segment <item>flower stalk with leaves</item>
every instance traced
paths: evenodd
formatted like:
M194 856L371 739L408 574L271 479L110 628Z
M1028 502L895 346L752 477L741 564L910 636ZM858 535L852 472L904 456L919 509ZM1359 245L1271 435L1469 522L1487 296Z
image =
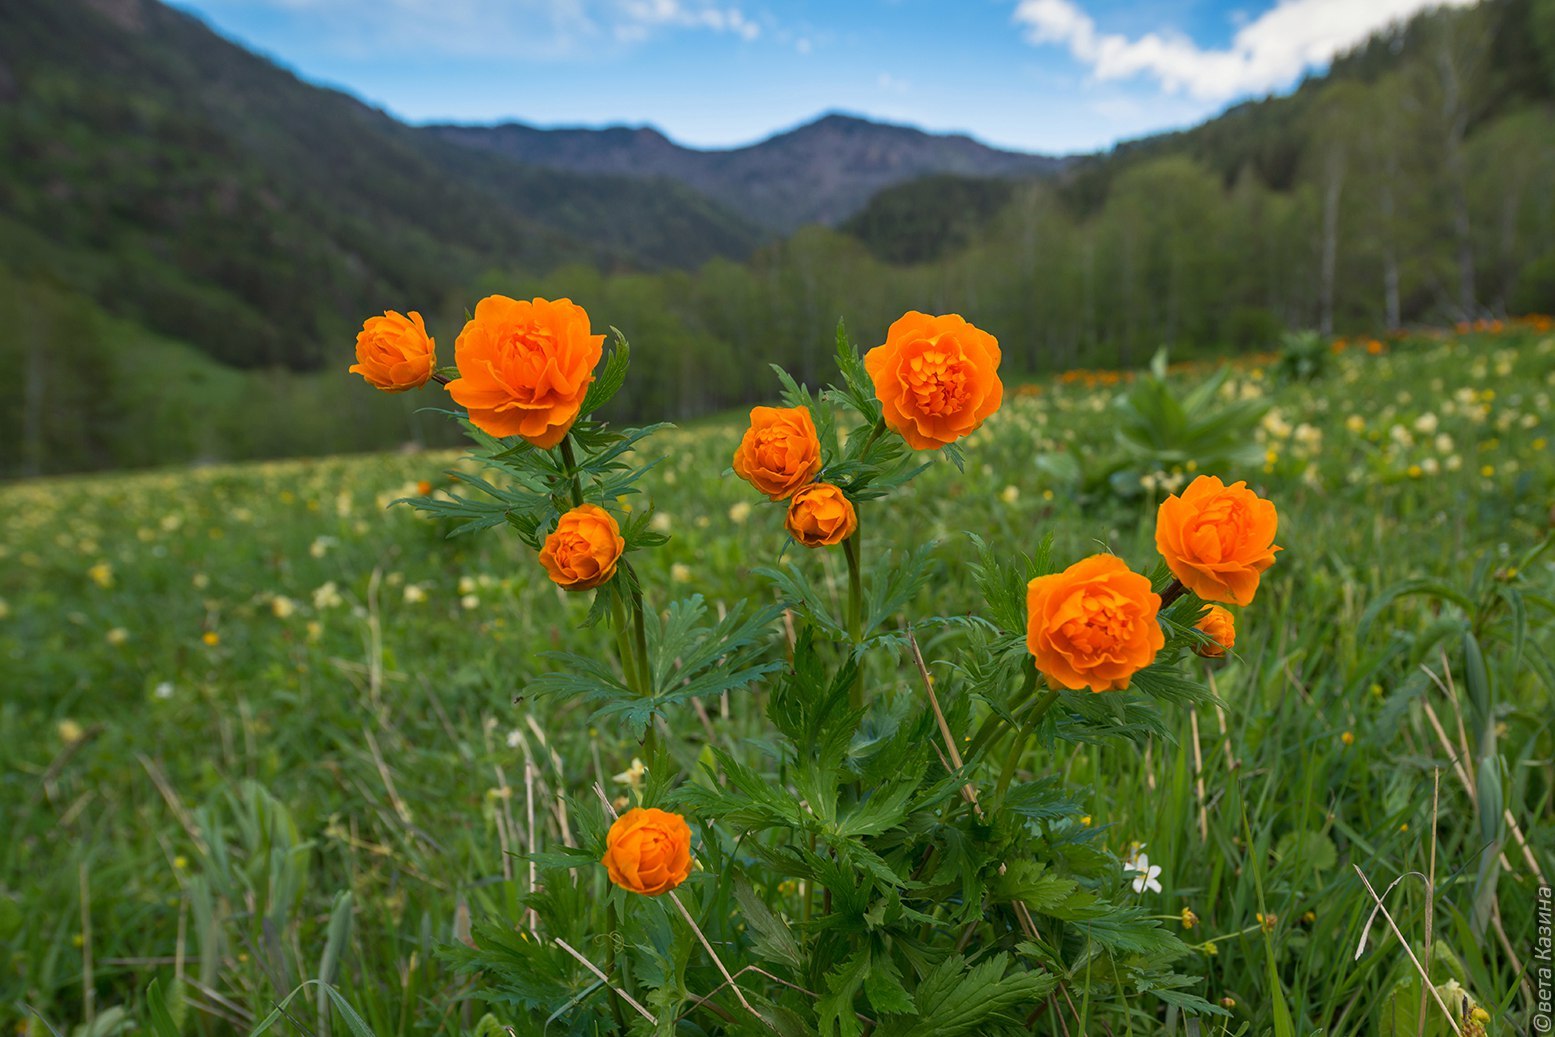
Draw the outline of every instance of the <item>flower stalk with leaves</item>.
M1047 538L1028 555L969 533L971 575L986 606L981 614L919 617L948 545L863 546L866 514L942 456L960 468L965 437L996 415L1002 395L997 341L959 317L906 314L867 358L837 329L838 384L816 393L777 370L783 406L756 408L731 467L784 511L783 527L797 545L841 549L848 568L842 615L804 553L754 571L770 584L775 604L728 603L716 620L698 594L653 608L632 555L665 542L647 508L626 506L652 465L639 459L655 427L616 430L593 416L625 382L629 353L623 336L580 384L575 357L588 355L587 321L540 299L527 310L501 304L501 333L482 332L466 355L497 372L464 414L483 473L450 472L456 490L411 502L463 532L509 527L559 587L594 595L584 623L611 626L619 664L583 653L553 652L525 695L583 704L590 723L642 742L646 767L621 818L574 803L575 838L528 850L541 878L523 899L525 929L501 914L476 925L473 946L453 950L513 1013L514 1027L575 1032L823 1034L832 1037L1026 1033L1036 1026L1079 1033L1146 991L1162 1006L1199 1015L1221 1014L1175 966L1192 951L1138 901L1132 876L1050 760L1059 744L1139 744L1168 737L1165 708L1210 700L1184 666L1197 649L1228 647L1222 628L1202 622L1206 603L1159 566L1147 576L1105 553L1059 567ZM1244 528L1213 510L1181 520L1171 541L1243 598L1248 582L1215 559L1212 537ZM691 736L678 715L690 701L749 689L728 707L766 732L744 742ZM1231 553L1262 573L1273 552L1260 531ZM1266 503L1229 501L1263 516Z

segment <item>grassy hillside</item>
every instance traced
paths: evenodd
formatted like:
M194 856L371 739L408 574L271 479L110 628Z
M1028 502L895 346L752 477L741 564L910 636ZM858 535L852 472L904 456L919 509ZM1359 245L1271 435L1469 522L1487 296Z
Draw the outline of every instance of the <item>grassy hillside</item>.
M324 445L339 450L380 450L395 444L449 444L452 435L443 424L416 413L416 403L408 398L361 394L339 376L350 360L342 358L322 372L295 372L282 368L246 372L221 364L192 346L148 331L135 322L109 314L75 288L50 279L13 277L0 267L0 322L8 331L0 340L0 363L12 376L0 381L0 476L37 475L65 470L145 467L171 463L199 463L314 454Z
M458 311L453 294L488 267L544 270L579 258L610 267L693 265L715 255L744 256L759 239L751 225L676 185L551 172L441 144L344 95L307 84L156 0L22 0L0 7L0 202L0 263L29 276L50 275L115 312L232 366L314 368L365 314L393 305Z
M7 676L0 714L12 757L0 780L0 937L11 954L0 976L0 1024L41 1037L45 1018L63 1034L85 1020L148 1023L145 989L157 977L184 1035L246 1032L303 981L329 974L374 1033L470 1034L482 1018L540 1033L541 1019L513 1005L473 999L440 950L467 936L471 919L518 924L530 877L514 851L563 845L598 808L591 785L619 792L637 745L523 696L549 648L591 650L606 634L578 628L588 603L558 593L511 534L444 540L441 527L387 503L425 480L444 493L455 455L349 458L39 482L0 488L0 655ZM1509 954L1474 909L1489 859L1499 921L1523 957L1536 903L1529 868L1514 842L1485 859L1478 804L1453 769L1461 753L1454 713L1483 716L1493 751L1508 760L1502 795L1548 875L1555 861L1550 703L1555 567L1529 551L1550 535L1555 337L1519 329L1348 348L1312 382L1292 382L1262 359L1242 364L1222 392L1273 406L1253 437L1263 461L1218 473L1251 480L1279 506L1281 558L1241 620L1235 656L1212 670L1224 711L1176 712L1174 739L1053 749L1066 780L1083 787L1083 821L1112 855L1144 842L1164 888L1139 902L1191 945L1186 989L1228 1009L1225 1032L1269 1032L1277 983L1300 1033L1381 1033L1385 1008L1420 997L1401 946L1378 922L1359 961L1353 955L1372 909L1352 864L1380 885L1435 863L1433 976L1456 979L1493 1013L1489 1033L1527 1032L1528 1008ZM1081 372L1009 393L1004 410L968 442L965 475L942 463L870 519L865 556L935 540L943 577L901 610L908 621L976 605L958 529L976 530L1004 554L1031 550L1050 531L1060 558L1108 548L1134 560L1149 556L1154 496L1188 474L1166 465L1132 498L1078 500L1040 454L1100 458L1114 452L1116 372ZM753 567L772 563L783 543L781 513L722 475L742 426L730 420L654 437L647 452L667 458L645 481L670 545L641 563L653 608L694 592L726 606L768 591ZM723 711L677 716L687 773L713 743L762 766L762 690L731 696ZM578 998L547 1032L606 1032L608 1013L590 974L566 958L556 982ZM1418 947L1425 927L1420 883L1403 883L1388 908ZM824 595L845 593L840 558L788 552ZM1462 644L1470 629L1484 646L1488 700L1470 701ZM878 668L870 678L881 696L914 695L911 673ZM1165 1009L1151 996L1130 1007L1135 1032L1158 1032ZM706 993L720 980L700 954L684 971L688 990ZM315 1032L329 1020L304 992L287 1010ZM930 659L952 651L960 632L920 629ZM759 894L798 925L794 890L780 885ZM1250 844L1227 797L1236 783L1246 790ZM601 933L568 934L595 961L607 952ZM598 868L580 871L579 896L603 895ZM713 1034L728 1017L708 1008L690 1018ZM1172 376L1181 389L1205 377L1201 367ZM1080 972L1066 980L1086 1011L1085 981Z

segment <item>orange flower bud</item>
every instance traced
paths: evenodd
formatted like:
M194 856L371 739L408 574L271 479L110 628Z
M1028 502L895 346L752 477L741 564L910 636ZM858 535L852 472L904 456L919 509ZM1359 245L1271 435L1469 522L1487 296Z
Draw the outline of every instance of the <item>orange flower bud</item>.
M1147 578L1131 571L1121 559L1101 553L1076 563L1061 573L1040 577L1029 582L1027 643L1038 670L1046 676L1050 687L1074 690L1088 687L1094 692L1125 689L1134 673L1150 664L1164 644L1164 635L1157 620L1160 603Z
M820 442L808 408L802 406L790 408L754 407L750 415L751 423L734 455L732 465L736 474L774 501L786 499L813 480L822 465Z
M1274 503L1256 496L1242 481L1226 487L1219 478L1200 475L1179 496L1169 496L1159 507L1155 544L1175 577L1202 599L1245 606L1253 600L1263 572L1274 564L1274 553L1281 549L1273 543L1278 517Z
M863 360L875 387L886 425L917 450L937 449L974 431L1001 406L1003 389L998 373L1001 355L996 339L955 314L936 316L910 310L889 327L886 343L869 351Z
M394 311L386 311L384 315L366 318L356 340L356 363L347 370L359 375L376 388L388 392L402 392L421 387L428 381L435 369L435 341L427 335L422 317L414 310L406 316Z
M467 410L472 423L494 437L519 436L540 449L555 447L575 423L603 350L604 335L592 335L588 313L568 299L520 301L496 294L481 300L455 342L455 354L460 376L447 384L450 396Z
M1214 644L1198 644L1195 649L1198 654L1206 658L1219 658L1224 656L1226 651L1234 647L1236 636L1235 621L1233 615L1226 609L1218 605L1207 605L1195 627L1213 640Z
M628 891L651 896L661 895L679 886L691 872L690 830L683 816L654 808L634 808L621 815L612 825L607 836L607 848L601 862L606 868L611 882Z
M585 590L599 586L612 578L625 545L618 523L610 513L595 505L583 504L570 510L561 516L554 531L546 538L538 557L552 581L567 590Z
M791 499L785 522L786 528L796 541L807 547L831 546L840 543L853 534L857 527L857 517L855 507L837 486L827 483L814 483L798 491Z

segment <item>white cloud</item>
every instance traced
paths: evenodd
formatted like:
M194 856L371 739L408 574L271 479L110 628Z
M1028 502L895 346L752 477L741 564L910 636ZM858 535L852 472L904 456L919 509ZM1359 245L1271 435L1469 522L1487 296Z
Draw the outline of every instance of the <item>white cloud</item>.
M733 34L747 40L754 40L761 32L759 24L747 18L741 9L695 0L624 0L620 5L620 13L625 19L621 26L644 29L661 26L702 29Z
M881 72L877 78L877 85L880 90L895 93L907 93L911 87L910 81L892 75L886 72Z
M1155 78L1166 91L1218 102L1251 93L1261 93L1288 86L1309 68L1324 65L1338 54L1358 44L1374 32L1425 9L1440 6L1469 6L1477 0L1280 0L1271 10L1241 23L1228 48L1205 50L1182 34L1167 30L1133 38L1100 32L1094 20L1072 0L1019 0L1013 17L1031 43L1064 45L1076 59L1091 67L1099 80L1117 80L1143 75Z

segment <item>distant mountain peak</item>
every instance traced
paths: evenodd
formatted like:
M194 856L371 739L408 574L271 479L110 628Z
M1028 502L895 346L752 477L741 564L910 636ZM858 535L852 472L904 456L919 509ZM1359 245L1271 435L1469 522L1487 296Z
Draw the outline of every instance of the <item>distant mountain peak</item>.
M1027 177L1053 174L1065 163L1063 159L1001 150L962 134L943 134L841 111L828 111L812 120L749 145L718 149L698 149L679 144L653 126L566 127L540 128L516 122L488 126L442 125L426 127L427 131L472 148L496 152L526 163L577 172L666 178L679 181L777 231L789 231L807 222L837 224L855 214L880 190L923 176L945 174L979 177Z

